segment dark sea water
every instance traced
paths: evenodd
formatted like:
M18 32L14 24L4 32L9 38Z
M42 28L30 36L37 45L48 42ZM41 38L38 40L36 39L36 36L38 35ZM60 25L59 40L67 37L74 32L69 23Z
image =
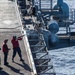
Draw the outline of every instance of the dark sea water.
M74 46L72 47L68 47L54 50L51 50L50 53L55 70L56 74L57 75L75 75L75 47ZM62 0L68 4L69 8L71 8L75 9L75 0ZM54 0L54 6L56 4L56 0ZM75 24L72 26L75 27ZM65 43L65 42L64 41L64 43Z
M56 75L75 75L75 47L73 46L74 47L61 48L62 49L51 50L50 53L53 64L55 69Z

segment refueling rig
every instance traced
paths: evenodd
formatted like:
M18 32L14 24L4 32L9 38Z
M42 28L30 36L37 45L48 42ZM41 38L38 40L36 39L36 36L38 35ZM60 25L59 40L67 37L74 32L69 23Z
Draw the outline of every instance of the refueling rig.
M56 75L55 70L54 72L54 68L52 64L51 59L49 52L49 50L53 50L54 49L66 47L73 46L75 45L75 34L74 30L75 16L75 9L72 13L74 14L71 14L69 10L69 6L62 0L57 0L57 2L53 7L53 0L18 0L17 3L19 6L19 10L21 14L21 17L22 23L26 32L27 37L29 46L31 50L33 57L37 73L37 75ZM70 14L72 18L71 20L70 18Z

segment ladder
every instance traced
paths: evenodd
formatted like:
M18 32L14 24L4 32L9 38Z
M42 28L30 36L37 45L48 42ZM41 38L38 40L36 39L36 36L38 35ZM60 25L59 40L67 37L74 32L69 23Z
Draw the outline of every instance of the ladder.
M53 65L52 65L50 56L48 51L44 40L43 35L39 33L38 36L38 40L36 39L37 40L33 39L29 39L29 42L32 42L30 45L31 49L31 50L35 64L37 72L38 75L56 75L55 71L54 70ZM33 43L34 42L36 42L36 44ZM33 34L32 33L32 35L33 35Z

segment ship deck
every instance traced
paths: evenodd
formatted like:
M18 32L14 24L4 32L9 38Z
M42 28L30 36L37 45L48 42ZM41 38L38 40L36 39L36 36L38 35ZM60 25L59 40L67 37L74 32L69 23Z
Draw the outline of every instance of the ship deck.
M28 55L25 48L24 41L25 40L19 41L22 53L22 56L24 60L24 62L21 62L19 57L17 53L16 56L14 60L15 61L13 64L12 60L13 48L12 47L11 40L13 35L19 36L23 34L21 33L22 25L21 27L20 22L18 18L18 16L16 12L15 2L14 2L10 0L0 0L0 48L2 48L2 46L4 39L8 39L8 47L12 49L10 50L8 56L8 60L7 60L9 64L10 65L6 66L4 64L4 56L2 50L0 51L1 61L1 65L0 66L4 69L0 70L0 75L32 75L33 71L32 73L32 68L30 63L29 62Z

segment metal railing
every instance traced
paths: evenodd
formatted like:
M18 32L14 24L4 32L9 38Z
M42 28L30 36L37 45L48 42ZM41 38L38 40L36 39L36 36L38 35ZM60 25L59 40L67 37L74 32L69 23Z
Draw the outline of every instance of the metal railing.
M37 75L55 75L55 71L52 64L53 63L49 64L50 61L51 63L51 57L50 56L47 48L44 40L43 34L39 33L36 35L38 35L38 39L34 40L36 39L27 39L30 40L28 41L33 43L31 43L30 44L31 50L35 64L37 72ZM38 42L36 44L32 44L34 43L33 42ZM35 35L33 34L32 34L30 35Z
M18 18L19 18L20 25L22 26L21 28L21 32L24 36L25 35L23 39L24 41L24 43L26 50L27 55L29 63L33 71L31 74L33 75L37 75L37 74L34 62L31 51L28 40L27 36L26 31L23 27L22 23L20 14L19 9L17 4L17 0L15 0L15 7L16 5L15 9L18 11L16 13Z

